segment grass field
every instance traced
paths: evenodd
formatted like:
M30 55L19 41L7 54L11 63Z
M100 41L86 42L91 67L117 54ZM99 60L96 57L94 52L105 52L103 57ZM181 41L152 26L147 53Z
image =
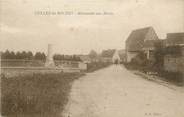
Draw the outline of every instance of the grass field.
M72 82L77 79L84 74L78 73L51 73L47 74L36 74L24 76L14 77L10 78L2 77L1 84L2 93L1 97L2 107L1 106L2 112L1 110L2 115L6 116L7 117L60 117L65 104L67 103L70 90Z

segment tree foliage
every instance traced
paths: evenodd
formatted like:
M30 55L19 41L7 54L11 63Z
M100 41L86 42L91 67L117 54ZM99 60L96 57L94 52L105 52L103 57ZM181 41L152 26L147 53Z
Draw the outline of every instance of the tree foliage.
M32 52L28 51L30 52L22 51L24 52L19 52L19 51L15 53L15 52L7 50L4 52L2 52L2 57L1 55L2 59L28 59L29 60L33 58L33 56Z
M115 49L109 49L107 50L103 50L101 54L102 57L109 57L107 58L111 57L109 58L113 57L114 52L115 54Z
M92 50L91 50L89 54L89 56L92 60L93 59L97 58L98 55L96 51Z
M145 66L147 62L146 54L143 52L139 52L131 61L131 63L136 64L134 65Z
M32 60L44 60L45 62L46 58L46 57L45 53L41 52L37 52L34 54L30 51L26 52L26 51L19 52L21 51L16 52L16 53L12 51L6 50L5 52L1 52L1 58L4 59L17 59ZM76 55L67 55L55 54L53 57L54 60L66 60L77 61L81 61L80 57Z
M46 56L43 52L37 52L34 56L33 53L31 51L25 52L27 51L22 51L21 53L20 51L16 52L7 50L6 51L1 53L1 58L4 59L18 59L33 60L34 59L45 60Z
M46 60L46 55L42 52L36 52L35 57L34 55L34 59L39 60Z

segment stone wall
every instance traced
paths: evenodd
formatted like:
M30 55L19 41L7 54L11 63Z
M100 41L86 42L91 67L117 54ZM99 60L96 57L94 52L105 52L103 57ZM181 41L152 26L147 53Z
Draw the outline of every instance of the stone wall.
M169 55L168 55L164 57L164 68L166 71L173 72L180 72L184 73L184 57L182 56L178 57L174 56L176 57Z

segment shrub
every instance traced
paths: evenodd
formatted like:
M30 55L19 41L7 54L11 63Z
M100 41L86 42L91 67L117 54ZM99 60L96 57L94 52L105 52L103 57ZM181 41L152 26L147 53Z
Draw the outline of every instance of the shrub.
M161 71L159 72L160 76L161 76L167 81L171 82L178 85L183 85L184 81L184 77L182 73L180 72L171 72L165 71Z

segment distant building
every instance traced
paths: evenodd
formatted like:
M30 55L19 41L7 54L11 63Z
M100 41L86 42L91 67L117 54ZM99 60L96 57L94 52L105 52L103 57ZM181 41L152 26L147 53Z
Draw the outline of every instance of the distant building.
M167 36L167 38L164 43L166 47L167 46L172 46L177 45L181 46L184 45L184 33L168 33Z
M154 53L156 49L156 44L161 44L162 48L163 46L162 47L163 43L163 40L159 39L155 39L157 40L146 40L143 45L143 50L146 54L146 58L149 60L154 61L155 60Z
M155 50L154 45L154 43L158 41L159 41L158 37L153 28L151 27L145 27L147 28L143 28L132 31L128 38L127 37L126 44L126 62L131 62L132 59L137 56L138 53L142 52L146 53L147 57L147 59L151 59L151 57L153 54L154 48Z
M114 63L118 63L118 65L121 61L118 50L117 49L114 53L113 57L112 58L112 62Z
M169 33L168 35L167 33L167 38L164 42L164 44L166 48L166 53L164 57L164 67L165 71L172 72L182 72L184 76L184 33Z
M91 58L87 55L79 55L80 59L85 63L91 63L92 62Z
M125 49L120 49L122 50L118 50L119 56L121 60L121 62L126 62L126 53Z

